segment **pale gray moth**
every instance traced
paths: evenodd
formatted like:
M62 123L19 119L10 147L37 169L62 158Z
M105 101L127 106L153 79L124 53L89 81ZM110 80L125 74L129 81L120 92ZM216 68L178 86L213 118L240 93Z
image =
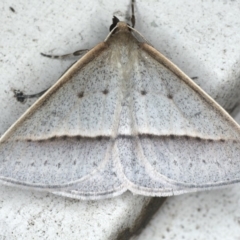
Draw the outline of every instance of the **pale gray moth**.
M104 42L100 43L88 52L66 71L60 79L31 107L11 127L0 139L0 183L46 191L56 194L79 199L98 199L116 196L128 190L135 194L150 196L167 196L214 188L240 181L240 129L236 122L209 96L178 68L148 43L138 41L134 34L140 35L133 29L135 20L133 14L132 27L114 17L111 33Z

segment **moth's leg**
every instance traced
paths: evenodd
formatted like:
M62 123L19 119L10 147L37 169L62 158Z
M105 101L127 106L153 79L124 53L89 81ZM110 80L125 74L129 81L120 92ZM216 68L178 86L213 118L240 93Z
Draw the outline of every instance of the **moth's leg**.
M131 21L133 29L135 26L135 19L136 21L135 17L135 13L134 8L135 4L135 0L132 0L131 5L132 12Z
M15 97L17 101L22 102L24 102L26 99L31 98L35 98L39 97L45 93L48 89L45 89L45 90L35 94L28 94L30 95L25 94L21 91L17 90L13 90L14 94L14 98Z
M88 51L89 51L88 49L84 49L82 50L78 50L72 53L61 55L50 55L42 53L41 54L42 56L54 59L61 59L65 58L70 57L80 56L84 54Z
M17 90L13 90L14 94L14 97L20 102L24 102L26 99L31 98L37 98L44 94L48 89L45 89L45 90L35 94L25 94L21 91ZM73 56L80 56L84 54L88 51L90 51L87 49L82 49L84 50L79 50L72 53L61 55L50 55L42 53L41 54L42 56L54 59L61 59Z

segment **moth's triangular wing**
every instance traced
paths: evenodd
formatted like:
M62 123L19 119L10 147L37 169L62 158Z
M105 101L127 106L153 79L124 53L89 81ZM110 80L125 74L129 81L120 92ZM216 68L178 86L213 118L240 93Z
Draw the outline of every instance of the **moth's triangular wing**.
M238 125L209 97L179 70L159 53L146 44L139 44L129 31L119 31L105 43L100 44L70 68L56 84L24 114L16 124L12 126L1 139L0 148L0 180L5 183L40 189L45 189L54 193L76 198L89 199L96 199L118 195L128 189L136 193L159 196L176 194L240 181L239 147L240 131Z
M111 49L106 49L106 44L102 43L97 46L68 70L54 86L31 107L5 134L1 139L0 148L0 179L3 183L17 185L46 190L53 192L72 190L74 185L79 186L78 191L81 198L99 198L119 194L126 190L113 166L112 150L114 143L112 137L116 135L122 98L121 89L120 69L111 65Z
M217 187L240 181L240 128L230 116L212 99L178 68L145 42L138 51L138 56L132 68L132 91L125 108L121 110L128 116L120 124L120 134L122 138L117 141L122 170L129 183L129 189L136 193L157 196L164 196ZM125 137L130 135L129 129L124 128L127 122L131 122L132 137Z

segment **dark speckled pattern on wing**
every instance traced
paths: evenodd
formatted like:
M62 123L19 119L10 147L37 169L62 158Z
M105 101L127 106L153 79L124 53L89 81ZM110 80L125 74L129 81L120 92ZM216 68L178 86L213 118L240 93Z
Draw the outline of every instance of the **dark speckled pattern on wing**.
M101 51L93 50L75 64L53 87L54 91L50 89L1 139L0 150L0 179L3 183L39 189L74 198L85 199L97 199L115 196L129 190L135 193L151 196L166 196L216 187L240 181L240 130L236 123L209 97L173 65L165 60L157 53L152 52L136 40L126 26L123 29L110 37L107 42L97 46Z

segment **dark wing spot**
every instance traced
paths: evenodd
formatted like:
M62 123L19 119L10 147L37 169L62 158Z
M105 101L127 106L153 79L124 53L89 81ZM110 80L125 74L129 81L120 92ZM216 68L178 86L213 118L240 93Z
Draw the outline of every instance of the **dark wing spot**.
M96 137L97 141L100 141L104 138L102 136L98 136Z
M81 140L81 136L76 136L76 140L78 141Z
M13 7L9 7L10 10L15 13L15 9Z
M52 137L48 140L52 141L56 140L56 136Z
M172 134L168 136L172 139L173 139L176 137Z
M64 134L61 138L63 139L61 140L66 140L67 138L66 134L65 136Z
M47 161L45 161L44 164L45 167L47 165Z
M106 89L102 92L102 93L106 95L107 94L110 92Z
M167 96L169 99L173 99L173 95L169 93Z
M187 140L189 140L189 136L185 135L183 137Z
M77 94L78 98L82 98L84 96L84 92L82 92L84 91L80 92Z
M142 90L141 93L142 95L146 95L147 94L146 90Z

